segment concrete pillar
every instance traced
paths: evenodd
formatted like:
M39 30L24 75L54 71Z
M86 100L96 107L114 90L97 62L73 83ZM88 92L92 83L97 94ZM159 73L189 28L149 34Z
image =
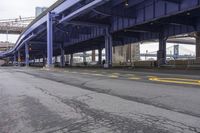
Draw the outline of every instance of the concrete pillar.
M27 42L25 45L25 62L27 68L29 65L29 46Z
M61 49L60 47L61 51L60 64L61 67L65 67L65 53L64 46L65 45L61 44Z
M102 49L100 47L98 50L98 63L101 64L102 64Z
M18 66L20 66L21 59L21 55L19 50L18 52Z
M71 54L70 59L70 66L74 65L73 64L73 54Z
M112 36L109 31L109 28L106 28L105 33L105 48L106 60L104 66L106 68L112 67L112 42L113 44L112 40Z
M53 66L53 16L54 14L50 12L47 14L47 66L48 68Z
M95 62L96 60L96 55L95 50L92 50L92 62Z
M199 61L200 61L200 32L197 32L196 35L196 60Z
M166 64L166 39L164 35L162 34L160 34L159 37L159 49L157 53L157 60L158 66L160 66Z

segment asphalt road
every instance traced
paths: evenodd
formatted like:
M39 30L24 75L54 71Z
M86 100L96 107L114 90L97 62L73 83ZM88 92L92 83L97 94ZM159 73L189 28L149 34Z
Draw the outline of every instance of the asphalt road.
M140 72L116 70L86 69L55 69L49 70L29 68L5 67L0 69L0 133L61 133L80 133L84 132L89 133L200 133L200 77L197 75L187 75L160 73Z

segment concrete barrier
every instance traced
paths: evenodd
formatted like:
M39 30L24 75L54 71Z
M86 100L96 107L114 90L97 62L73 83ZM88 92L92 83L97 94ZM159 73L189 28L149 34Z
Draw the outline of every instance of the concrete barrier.
M157 65L156 61L136 61L138 62L134 62L134 67L139 68L151 68L156 67L156 63Z

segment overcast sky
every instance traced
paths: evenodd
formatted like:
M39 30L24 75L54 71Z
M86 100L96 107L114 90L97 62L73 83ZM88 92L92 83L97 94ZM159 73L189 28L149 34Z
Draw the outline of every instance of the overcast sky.
M48 7L57 1L58 0L0 0L0 19L10 19L19 18L19 16L24 17L31 17L35 16L35 7L39 6L40 7ZM13 35L9 35L8 37L8 41L13 42L15 42L18 37L19 36ZM6 41L7 39L6 35L1 35L0 33L0 41Z
M40 7L48 7L53 4L53 3L57 1L55 0L1 0L0 7L0 19L15 18L20 16L25 17L35 16L35 7L39 6Z

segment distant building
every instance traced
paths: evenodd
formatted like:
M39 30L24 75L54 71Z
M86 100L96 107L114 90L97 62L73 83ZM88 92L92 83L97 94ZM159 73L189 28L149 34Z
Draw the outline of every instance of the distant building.
M126 45L113 47L113 62L114 64L129 63L140 60L140 47L139 43L134 43L136 44L128 44Z
M36 17L40 15L42 13L48 8L46 7L36 7L35 10L35 15Z

